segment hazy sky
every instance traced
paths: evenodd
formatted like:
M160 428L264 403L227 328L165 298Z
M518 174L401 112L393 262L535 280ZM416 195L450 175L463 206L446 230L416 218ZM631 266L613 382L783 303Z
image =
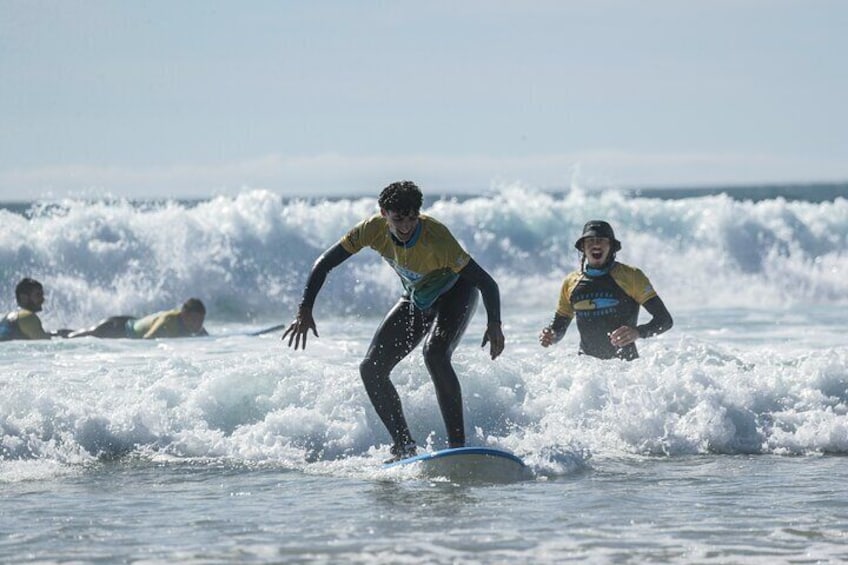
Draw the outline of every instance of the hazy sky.
M428 192L478 191L513 182L541 188L666 186L848 180L848 0L784 0L362 1L0 0L0 200L93 193L135 197L202 196L262 187L284 194L373 194L393 179L412 178Z

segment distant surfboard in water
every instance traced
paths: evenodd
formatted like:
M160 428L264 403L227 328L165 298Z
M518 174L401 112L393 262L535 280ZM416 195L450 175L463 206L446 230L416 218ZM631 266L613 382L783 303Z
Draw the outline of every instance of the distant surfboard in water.
M418 464L426 477L444 477L453 481L490 482L511 482L530 479L532 474L529 469L519 457L504 450L487 447L462 447L442 450L418 455L382 465L386 469Z

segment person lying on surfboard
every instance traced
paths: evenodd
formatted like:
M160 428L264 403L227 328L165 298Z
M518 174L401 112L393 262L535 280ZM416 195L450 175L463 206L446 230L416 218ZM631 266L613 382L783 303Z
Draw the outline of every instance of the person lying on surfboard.
M144 339L207 336L208 334L203 326L205 318L206 310L202 301L196 298L190 298L178 309L159 312L140 318L129 316L112 316L101 321L91 328L72 332L67 337L71 338L91 336L101 338L123 338Z
M72 330L59 330L49 333L44 330L40 319L37 314L41 311L45 299L43 285L38 281L28 277L20 280L16 286L15 293L16 299L19 309L8 313L0 320L0 341L19 340L41 340L59 336L63 337Z
M399 275L404 291L400 299L383 319L360 366L360 374L372 404L394 441L390 450L394 461L415 455L417 448L404 416L399 396L389 377L392 369L422 341L425 363L434 384L450 447L463 447L465 442L461 386L451 363L451 356L475 311L479 288L487 313L487 325L481 346L489 345L490 358L495 359L503 352L505 340L501 328L499 287L491 276L474 261L445 226L429 216L421 214L422 192L412 181L390 183L379 196L380 213L362 221L318 258L311 270L296 317L281 337L297 350L301 345L305 350L308 331L318 336L312 312L315 299L329 272L363 248L369 247L378 252Z
M580 340L579 353L603 359L617 358L631 360L638 358L635 340L660 334L670 329L674 323L670 314L643 271L616 261L616 253L622 248L610 224L604 221L592 220L585 224L582 235L575 243L575 248L581 252L581 268L566 277L562 286L558 307L551 323L540 332L539 341L544 348L562 340L572 319L576 317ZM653 316L647 324L637 325L641 305Z

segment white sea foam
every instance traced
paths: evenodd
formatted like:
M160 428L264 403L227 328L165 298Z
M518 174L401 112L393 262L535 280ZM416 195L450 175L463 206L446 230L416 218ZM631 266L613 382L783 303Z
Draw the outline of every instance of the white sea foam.
M4 344L2 355L6 367L0 409L3 461L42 460L72 465L135 454L146 457L209 458L319 472L328 465L342 473L351 470L345 459L366 457L389 439L367 399L356 370L374 324L373 320L319 319L321 338L312 340L307 351L289 351L275 336L256 338L234 335L191 340L152 342L85 339L44 343L20 342ZM593 457L651 455L848 452L848 349L839 346L815 350L758 344L739 347L676 327L669 335L641 343L642 358L636 362L604 362L575 355L574 334L552 351L518 340L494 363L478 347L482 328L477 320L454 357L462 381L469 443L503 446L525 457L539 476L566 474L590 464ZM444 429L421 355L416 351L392 374L417 441L436 449L445 445ZM537 326L513 327L508 335L535 333Z
M848 290L845 285L848 203L740 202L721 196L676 200L628 198L618 193L553 195L506 190L464 201L440 200L426 210L449 226L479 262L495 274L502 289L507 351L493 363L479 347L484 316L477 315L453 360L462 380L469 443L499 445L522 455L540 477L572 473L600 458L626 455L848 452L848 350L839 336ZM62 201L26 216L0 211L4 295L11 296L18 276L31 275L44 281L49 297L44 317L47 327L88 323L101 316L170 307L191 294L205 299L209 309L209 338L152 342L86 339L2 343L0 387L0 480L13 480L114 457L198 458L277 466L309 472L361 473L374 466L355 463L383 456L388 437L371 407L358 376L358 365L381 315L398 295L397 277L372 253L362 253L331 274L315 306L319 332L305 352L287 349L274 334L258 338L243 335L258 322L283 322L291 316L310 264L349 227L376 209L373 199L286 203L268 192L256 191L196 204L135 205L125 202ZM625 246L619 258L645 270L677 320L671 333L639 343L642 358L634 363L577 358L574 328L558 346L544 351L534 337L553 312L562 277L576 265L573 243L585 219L609 218ZM445 446L443 426L421 355L416 351L392 373L414 434L422 445Z
M0 210L0 293L12 309L14 285L21 276L32 276L44 282L49 296L43 317L52 326L81 326L111 314L141 314L176 305L191 295L206 301L211 321L275 320L290 314L298 301L307 270L320 252L337 241L357 221L377 211L374 199L345 199L334 201L285 201L270 192L255 190L194 204L169 203L139 206L125 201L64 200L35 208L29 217ZM683 308L692 303L710 307L794 307L801 304L845 304L848 300L848 199L814 204L776 199L752 203L714 196L674 200L629 197L617 192L590 194L575 190L561 197L516 187L464 201L441 199L424 210L447 224L477 261L496 276L504 291L504 308L551 307L563 275L576 267L577 257L572 245L586 219L603 218L612 222L623 245L619 260L643 268L670 307ZM388 267L370 257L356 257L330 277L320 299L327 312L379 316L397 295L396 279Z

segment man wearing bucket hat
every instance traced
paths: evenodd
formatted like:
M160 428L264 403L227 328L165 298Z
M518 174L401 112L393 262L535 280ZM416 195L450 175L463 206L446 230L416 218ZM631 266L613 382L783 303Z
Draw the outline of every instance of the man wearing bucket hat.
M635 340L662 334L674 325L671 315L646 276L638 269L618 262L614 259L622 244L616 239L612 226L605 221L593 220L585 223L581 237L575 243L575 247L581 254L581 268L567 276L563 283L557 310L551 323L542 330L538 340L544 348L561 340L572 320L576 317L580 340L579 353L603 359L619 358L630 361L638 357ZM653 316L647 324L637 325L641 305Z

